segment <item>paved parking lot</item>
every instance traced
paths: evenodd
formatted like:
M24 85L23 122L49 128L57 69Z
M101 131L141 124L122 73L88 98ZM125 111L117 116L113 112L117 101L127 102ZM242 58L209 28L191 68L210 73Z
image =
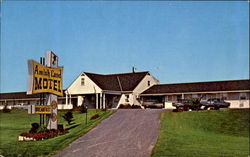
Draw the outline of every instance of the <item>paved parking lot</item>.
M100 123L97 127L93 129L89 132L75 141L69 146L56 155L56 157L149 157L151 153L153 147L156 142L159 133L160 125L159 115L162 110L158 109L149 109L143 110L137 109L132 110L120 109L108 118Z

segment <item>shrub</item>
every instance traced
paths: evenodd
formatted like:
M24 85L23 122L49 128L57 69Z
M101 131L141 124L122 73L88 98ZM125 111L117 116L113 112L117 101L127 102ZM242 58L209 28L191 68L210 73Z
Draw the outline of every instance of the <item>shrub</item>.
M141 106L137 105L132 105L131 108L134 109L142 109Z
M183 112L185 110L181 108L176 108L178 109L173 109L173 112Z
M71 110L72 111L80 111L81 107L82 106L76 106L78 107L74 106Z
M63 124L58 124L58 129L60 132L64 131L64 129Z
M87 110L85 105L81 105L79 109L81 113L86 113L87 111Z
M200 98L193 98L190 103L190 105L193 107L190 109L196 110L200 110L201 106L202 106L200 102Z
M63 115L65 116L61 116L69 123L67 124L72 125L70 124L73 120L73 113L70 111L68 111L68 112Z
M4 112L2 113L7 113L11 112L11 108L10 110L7 106L9 105L5 105L2 111Z
M127 105L121 104L119 107L119 109L131 109L131 107L128 103Z
M32 125L31 123L32 127L30 131L28 132L30 133L34 133L38 132L39 127L40 127L38 123L32 123Z
M93 120L99 118L99 114L96 114L94 115L89 119Z
M126 105L121 104L119 107L119 109L141 109L141 106L137 105L132 105L132 106L128 104Z

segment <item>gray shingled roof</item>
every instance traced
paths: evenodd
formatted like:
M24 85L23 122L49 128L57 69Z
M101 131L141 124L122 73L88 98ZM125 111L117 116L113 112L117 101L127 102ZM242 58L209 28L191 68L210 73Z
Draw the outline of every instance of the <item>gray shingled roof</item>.
M104 75L100 74L97 74L85 72L86 75L93 81L102 89L104 90L123 91L133 91L136 87L147 74L149 74L149 72L139 72L131 73L113 74Z
M34 98L40 98L40 94L27 95L26 92L13 92L9 93L0 93L0 100L7 99L19 99ZM66 90L63 90L63 95L65 98L65 93L64 91ZM59 96L57 97L62 97L60 96Z
M16 99L31 98L38 98L41 97L37 94L31 95L26 95L26 92L14 92L12 93L0 93L0 99Z
M176 93L195 92L203 92L222 91L226 91L245 90L249 90L250 88L250 80L232 80L230 81L221 81L207 82L203 82L185 83L169 84L165 84L155 85L143 92L142 94L155 94L172 93Z

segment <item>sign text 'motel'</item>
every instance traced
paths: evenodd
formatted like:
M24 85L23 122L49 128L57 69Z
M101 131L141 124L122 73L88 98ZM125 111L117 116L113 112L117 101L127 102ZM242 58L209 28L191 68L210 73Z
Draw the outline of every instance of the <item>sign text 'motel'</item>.
M63 69L62 67L56 68L50 68L42 65L38 63L33 60L29 60L28 62L29 74L29 87L27 93L28 94L43 93L47 92L55 94L61 96L63 95L62 82L62 75Z

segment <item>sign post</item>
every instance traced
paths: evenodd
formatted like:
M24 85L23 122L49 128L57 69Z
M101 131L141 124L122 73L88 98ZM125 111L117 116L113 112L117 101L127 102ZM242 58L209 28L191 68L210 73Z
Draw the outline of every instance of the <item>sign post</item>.
M49 93L47 96L47 105L51 105L52 107L51 114L49 118L49 121L47 127L49 129L56 129L57 131L58 122L57 118L58 112L58 104L57 95ZM58 56L57 56L51 51L47 51L46 54L46 66L52 68L58 68ZM59 74L62 79L62 73L59 73ZM60 90L61 93L63 92L63 91L62 87Z
M51 51L47 51L46 54L46 66L38 63L33 60L29 60L28 62L29 76L29 84L27 92L27 94L44 93L45 93L45 100L46 102L43 101L43 106L35 106L35 113L42 114L42 115L46 114L47 122L47 128L50 129L57 129L57 112L58 106L57 95L62 96L63 96L62 81L62 79L63 67L58 67L58 56L57 56ZM34 113L34 108L30 108L30 113ZM44 100L44 95L43 98Z

